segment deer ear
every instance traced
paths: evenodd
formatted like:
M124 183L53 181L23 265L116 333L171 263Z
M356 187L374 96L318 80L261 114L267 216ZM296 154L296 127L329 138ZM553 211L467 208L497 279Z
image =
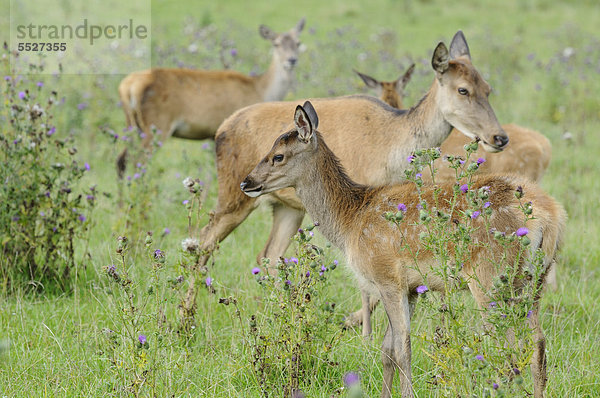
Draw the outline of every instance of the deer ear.
M379 87L379 82L375 79L367 75L361 73L353 69L356 74L362 79L366 86L371 88L376 89Z
M275 32L273 32L270 28L265 25L260 25L259 30L260 35L265 39L270 40L274 40L276 37L277 36Z
M302 106L298 105L295 112L294 121L296 129L298 133L298 139L304 143L308 143L312 136L313 132L313 128L309 118L306 112Z
M318 129L319 120L315 109L310 101L306 101L303 106L303 108L308 116L311 123L312 127L314 130Z
M410 80L414 71L415 67L415 64L413 63L404 74L401 78L401 88L404 89L407 84Z
M450 45L450 59L456 59L461 57L465 57L470 60L471 58L469 48L465 37L462 31L460 29L454 36Z
M305 19L304 17L299 21L294 29L297 35L298 34L304 29L305 23Z
M435 71L441 74L447 71L449 63L449 55L448 50L444 43L440 42L437 46L434 52L432 59L432 66Z

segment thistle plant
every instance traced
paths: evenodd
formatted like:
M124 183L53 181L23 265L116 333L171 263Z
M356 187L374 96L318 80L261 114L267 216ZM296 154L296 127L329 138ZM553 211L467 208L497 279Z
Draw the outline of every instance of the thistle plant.
M0 109L0 181L0 290L7 292L26 286L36 291L58 289L62 291L70 289L71 278L77 270L78 261L75 242L80 241L85 245L92 212L96 202L96 186L85 189L78 183L91 166L78 158L72 137L63 132L53 124L55 109L61 106L57 92L49 88L41 81L31 80L10 72L1 81L5 99ZM5 56L1 61L4 70L9 71L10 58L14 56L4 44ZM42 65L31 65L30 73L39 73Z
M436 184L433 162L441 156L439 149L418 150L407 159L412 166L406 171L406 178L414 183L420 198L418 224L421 228L419 250L430 252L436 259L439 266L424 274L419 270L417 253L407 245L403 250L408 250L414 259L414 269L420 272L425 283L415 290L421 298L419 303L432 323L432 328L418 332L426 346L425 352L434 366L434 384L442 396L507 396L527 394L521 372L530 361L533 353L532 332L528 320L539 298L542 287L539 282L544 271L542 252L536 251L531 262L523 262L524 257L530 255L528 232L526 226L509 234L490 229L490 219L495 211L494 204L489 201L490 194L489 187L473 188L472 178L485 159L470 160L470 156L477 148L478 142L465 145L466 157L447 156L448 165L455 170L456 181L451 197L444 196ZM477 267L467 278L461 269L473 251L488 248L494 239L503 252L487 260L492 262L499 276L495 279L491 288L487 288L477 277ZM469 285L478 287L489 299L489 308L478 308L473 301L465 299L463 292ZM520 186L515 192L523 218L524 225L535 216L530 202L522 203L523 192ZM422 195L422 172L431 172L434 188L433 200L427 202ZM385 213L385 217L402 231L407 207L399 203L398 211ZM427 279L433 275L443 282L445 294L441 295L430 294ZM472 237L477 228L485 228L489 239L476 241ZM483 322L473 319L473 314L481 314ZM458 210L458 203L467 203ZM513 263L506 258L515 258Z

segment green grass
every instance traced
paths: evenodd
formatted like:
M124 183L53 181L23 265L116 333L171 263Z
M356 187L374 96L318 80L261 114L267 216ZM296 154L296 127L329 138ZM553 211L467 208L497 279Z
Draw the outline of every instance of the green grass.
M152 1L154 66L176 66L178 61L188 66L219 68L218 48L204 49L197 55L185 50L195 39L183 29L189 24L196 32L203 23L215 24L214 38L227 38L240 53L232 66L242 71L264 70L269 61L268 44L257 35L258 24L265 23L277 31L292 27L302 15L308 19L301 39L308 49L299 59L297 88L288 98L316 97L364 92L361 81L351 72L353 67L386 81L396 77L412 62L417 61L417 70L408 88L406 104L414 104L428 88L433 75L429 65L432 50L440 39L447 43L458 28L465 32L475 64L495 89L490 99L501 123L514 122L543 132L553 143L553 159L541 185L564 205L569 215L566 240L558 265L559 291L545 293L541 315L548 341L549 397L599 397L600 307L598 228L600 162L595 158L600 151L600 99L600 39L597 28L600 10L595 1L562 2L554 0L463 1L455 6L441 0L410 1L374 0L369 2L329 1L246 2L234 0L205 2ZM119 133L125 124L116 89L121 76L46 77L47 88L57 89L67 102L56 112L56 123L61 134L75 134L80 158L93 166L84 184L97 184L100 191L112 194L112 198L102 196L93 218L90 245L91 257L85 259L72 293L61 295L34 296L23 293L0 298L0 341L8 342L10 349L0 353L0 397L119 396L103 356L102 327L117 328L102 267L115 262L116 237L122 233L122 214L114 200L117 191L113 160L123 146L112 144L98 129L106 123ZM243 317L260 308L260 290L249 272L268 234L271 220L268 208L260 208L222 243L211 272L218 294L200 293L198 304L199 322L197 339L186 350L175 346L165 355L165 385L185 396L259 396L249 366L248 348L241 345L239 331L229 309L217 304L218 298L232 294L239 298ZM213 143L205 150L200 143L172 139L159 150L149 172L155 188L149 217L137 233L142 237L148 229L158 235L167 226L173 232L155 243L168 253L169 274L175 275L181 240L187 237L187 213L181 202L188 196L180 181L188 175L202 178L209 187L205 210L213 208L216 195ZM310 397L330 397L342 386L341 377L346 371L359 370L370 397L379 395L381 379L379 346L385 326L383 311L376 312L373 344L365 343L357 330L344 333L334 355L339 365L319 374L305 393ZM360 296L348 271L340 270L327 293L343 314L358 308ZM413 337L413 379L418 397L433 396L428 383L431 377L423 343ZM431 325L417 311L414 321L415 333ZM140 254L132 266L144 276L146 263ZM8 13L0 17L0 32L7 33ZM572 47L576 54L568 60L561 58L565 47ZM85 100L90 108L78 112L76 104ZM566 131L574 136L570 141L562 138ZM182 361L184 350L190 357Z

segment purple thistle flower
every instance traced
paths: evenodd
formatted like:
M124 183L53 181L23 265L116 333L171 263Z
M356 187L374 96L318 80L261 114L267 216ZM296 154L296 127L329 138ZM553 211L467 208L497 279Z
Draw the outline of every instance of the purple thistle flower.
M147 339L145 335L141 334L138 336L138 340L141 345L145 345L147 343Z
M57 227L56 226L52 228L52 231L55 232L57 231Z
M307 270L306 275L307 278L310 277L310 271L308 271Z
M42 88L44 85L44 83L40 81L38 81L36 85L38 86L36 87Z
M86 221L86 217L82 214L81 213L78 217L79 221L84 222Z
M335 263L336 267L339 263L337 262L339 261L334 259L333 262L334 265Z
M494 301L493 301L489 303L489 308L493 308L497 307L497 303Z
M12 219L12 221L16 222L20 220L20 217L18 216L13 216Z
M20 91L18 94L19 98L23 100L24 99L27 97L26 93L24 91Z
M157 144L158 147L162 147L163 145L162 141L158 141Z
M464 193L468 193L467 192L469 188L468 189L468 184L464 184L460 186L460 190Z
M530 309L527 313L527 318L530 319L532 315L533 311L531 310Z
M48 191L46 191L44 195L48 198L50 198L50 192Z
M261 269L257 267L254 267L251 272L252 272L252 274L256 275L261 272Z
M414 176L418 179L422 178L422 173L418 173Z
M474 211L471 216L472 219L476 219L481 213L480 211Z
M187 200L182 201L182 203L183 205L187 205L189 202L189 200L185 199Z
M86 198L88 201L92 201L96 198L92 195L87 195Z
M298 264L298 258L294 257L291 257L289 260L289 261L295 263L293 264Z
M141 176L141 174L139 173L135 173L133 176L134 179L139 179Z
M514 374L518 376L519 374L520 376L521 372L518 368L513 368L513 370Z
M159 249L156 249L153 254L154 258L158 260L159 259L164 258L164 252Z
M209 275L205 280L205 283L207 287L211 287L213 282L213 277L212 279Z
M462 166L465 162L465 160L461 159L460 158L459 162Z
M415 157L412 155L411 155L407 157L407 161L408 163L412 163L414 161Z
M343 378L344 385L348 388L349 388L359 383L359 375L353 372L348 372Z
M89 163L86 162L84 165L86 171L89 171L90 170L90 166Z
M88 106L89 105L85 102L81 103L80 102L77 106L77 109L81 111L87 108Z
M183 283L184 279L184 277L185 276L181 275L177 277L176 280L177 283ZM212 278L211 281L212 283Z
M287 280L286 279L285 284L289 286L290 285L293 283L289 280Z
M10 81L12 79L11 76L7 76L9 75L5 76L4 77L5 82L6 81Z
M237 49L233 48L230 51L231 56L233 56L233 57L237 56L238 52Z
M207 143L203 143L205 144L202 144L201 148L204 150L208 150L210 147L211 146Z
M419 294L423 294L427 292L429 290L427 286L425 285L421 285L416 288L416 292Z
M404 213L405 212L407 211L407 208L405 204L403 203L399 203L397 207L398 210Z
M487 208L491 206L491 202L488 201L484 203L483 208Z
M327 268L323 265L322 264L321 271L323 272L327 271Z
M492 386L494 390L498 390L499 386L498 384L494 382Z
M529 231L526 227L520 227L516 232L516 236L521 237L526 235L530 232Z
M475 358L480 361L484 361L484 359L483 355L479 354L475 356Z
M163 231L163 235L167 235L170 234L171 231L170 230L168 227L165 227Z
M477 164L480 165L484 163L485 161L486 163L486 159L480 157L480 158L477 159Z
M41 217L45 217L45 215L44 211L40 211L39 214Z

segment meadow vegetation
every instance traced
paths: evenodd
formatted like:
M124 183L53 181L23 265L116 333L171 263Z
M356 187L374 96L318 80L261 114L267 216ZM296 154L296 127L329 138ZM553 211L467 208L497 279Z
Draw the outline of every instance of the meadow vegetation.
M122 180L118 180L114 160L124 147L140 144L137 132L127 128L118 100L119 75L55 76L38 74L36 70L10 70L7 49L1 61L0 157L4 187L0 190L0 222L3 251L0 260L0 396L282 396L300 388L307 397L378 396L382 377L380 345L387 321L381 308L375 311L373 341L363 340L360 330L342 329L343 316L358 308L361 294L338 252L330 247L307 218L282 264L255 264L255 259L268 234L272 219L268 207L256 211L220 245L206 269L195 270L194 235L207 221L216 199L214 142L172 139L154 144L150 155L139 152ZM600 39L597 29L600 11L595 1L561 2L554 0L465 1L455 8L440 0L375 0L368 3L343 1L269 2L171 2L152 1L152 66L235 69L247 73L261 73L270 62L269 45L257 32L263 22L278 31L293 25L301 15L308 19L301 39L307 50L299 56L296 86L287 99L334 96L367 91L353 68L388 81L397 78L413 61L417 66L403 103L415 104L432 84L431 49L461 28L468 40L475 65L493 87L490 101L501 123L516 123L544 133L553 143L553 158L541 186L565 206L569 217L565 243L558 260L558 290L545 292L539 313L547 339L548 397L600 397L600 362L600 288L596 282L600 260L597 193L599 189L600 111ZM445 354L432 338L441 322L433 293L418 302L413 321L413 381L416 397L451 396L456 392L439 381L453 372L443 368ZM481 387L476 396L501 396L492 384L500 379L475 356L486 352L466 352L475 359L463 363L472 376L459 383ZM184 317L179 308L192 277L198 286L196 320L182 328ZM461 311L461 323L476 336L482 325L477 311ZM507 389L504 396L523 396L532 390L529 370L524 368L518 389ZM33 260L51 267L31 272L22 266ZM468 293L455 292L468 309L475 306ZM6 39L9 21L7 13L0 17L0 30ZM44 112L31 117L35 104ZM17 245L37 251L11 250ZM7 189L9 179L19 191Z

